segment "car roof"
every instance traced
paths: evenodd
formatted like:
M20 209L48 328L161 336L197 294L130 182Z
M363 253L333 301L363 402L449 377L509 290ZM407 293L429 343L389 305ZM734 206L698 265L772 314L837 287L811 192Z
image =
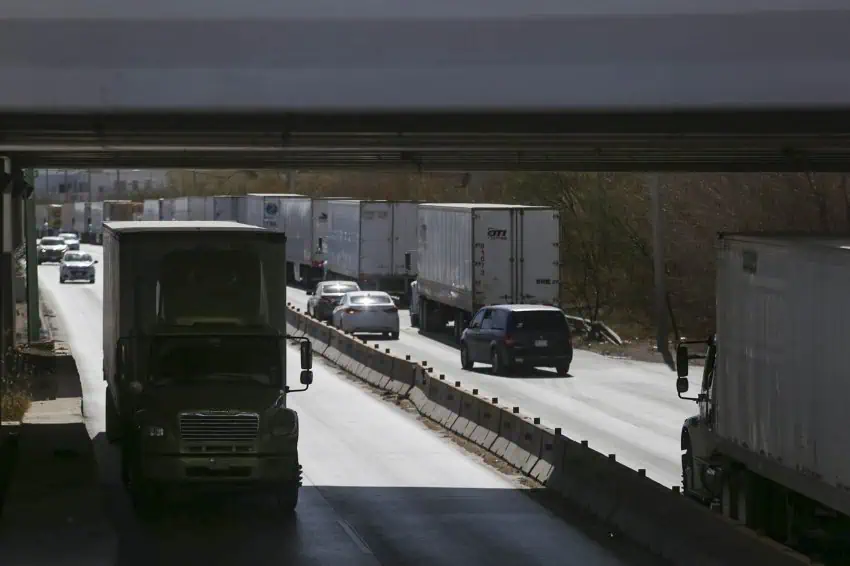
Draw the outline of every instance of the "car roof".
M325 286L343 286L358 285L357 283L352 281L338 280L334 280L330 281L322 281L323 288Z
M563 312L560 308L551 305L533 304L501 304L499 305L489 305L487 308L510 311L511 312L527 312L540 311Z

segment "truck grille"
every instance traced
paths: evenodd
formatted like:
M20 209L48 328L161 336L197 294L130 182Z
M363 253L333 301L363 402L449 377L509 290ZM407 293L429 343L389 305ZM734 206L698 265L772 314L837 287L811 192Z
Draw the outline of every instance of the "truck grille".
M182 440L193 442L242 442L255 440L258 434L259 424L259 415L255 413L200 413L184 413L180 415L180 434Z

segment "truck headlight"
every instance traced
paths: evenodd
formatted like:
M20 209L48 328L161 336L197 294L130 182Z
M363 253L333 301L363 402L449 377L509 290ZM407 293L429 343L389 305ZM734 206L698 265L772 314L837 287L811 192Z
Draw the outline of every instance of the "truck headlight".
M154 425L146 425L144 428L144 432L145 436L152 437L165 437L165 431L163 427Z
M272 418L270 430L272 436L287 436L296 434L298 431L298 417L296 412L290 409L284 409Z

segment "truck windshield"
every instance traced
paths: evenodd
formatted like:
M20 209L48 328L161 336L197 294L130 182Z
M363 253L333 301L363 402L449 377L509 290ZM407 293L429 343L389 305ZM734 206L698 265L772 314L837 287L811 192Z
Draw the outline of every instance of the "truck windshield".
M218 382L275 386L282 385L280 341L274 336L159 336L152 341L149 380L154 385L201 383Z
M268 311L261 259L255 252L243 250L208 249L182 250L166 254L161 261L158 295L158 317L161 322L182 326L208 322L243 324L263 324L268 322Z

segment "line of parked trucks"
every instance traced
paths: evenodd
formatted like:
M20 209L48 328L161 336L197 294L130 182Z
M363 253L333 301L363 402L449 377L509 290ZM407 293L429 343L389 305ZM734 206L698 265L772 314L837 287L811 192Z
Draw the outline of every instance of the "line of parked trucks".
M560 284L560 221L557 209L518 205L453 203L426 203L409 201L359 200L342 197L312 197L296 194L250 194L242 196L194 196L146 200L142 203L115 202L93 203L68 203L64 205L87 211L103 211L96 222L93 214L72 223L62 215L61 230L79 232L84 241L99 242L102 220L233 221L287 234L286 256L288 280L311 286L325 279L357 281L362 289L386 291L410 307L413 323L430 332L452 330L457 339L479 308L486 305L506 303L561 305ZM90 225L90 234L78 228Z

